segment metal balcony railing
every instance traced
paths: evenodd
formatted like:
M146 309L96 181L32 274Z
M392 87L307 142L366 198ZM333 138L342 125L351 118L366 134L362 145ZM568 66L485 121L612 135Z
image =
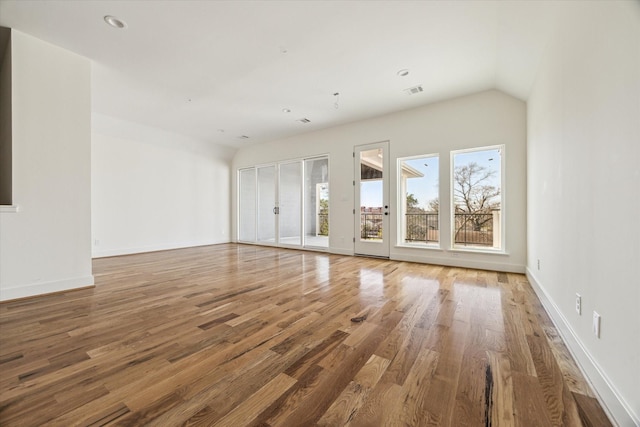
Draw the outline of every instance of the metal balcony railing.
M361 239L380 239L382 236L382 229L383 213L361 213Z
M493 221L494 215L490 213L455 213L454 218L455 236L454 241L456 245L483 246L494 246ZM405 218L405 242L439 242L439 213L406 213ZM361 212L361 239L381 239L383 213L367 213Z
M469 213L456 213L454 217L455 245L461 245L484 246L493 246L493 219L494 215L490 213L485 214ZM409 242L435 242L439 241L439 215L436 213L406 213L406 219L405 240Z
M324 212L318 214L318 228L317 235L324 236L328 236L329 234L329 229L328 212L324 213Z
M455 243L462 245L485 246L493 246L493 213L455 213Z
M406 223L405 240L408 242L435 242L439 241L439 224L438 219L439 215L436 213L408 213L406 216Z

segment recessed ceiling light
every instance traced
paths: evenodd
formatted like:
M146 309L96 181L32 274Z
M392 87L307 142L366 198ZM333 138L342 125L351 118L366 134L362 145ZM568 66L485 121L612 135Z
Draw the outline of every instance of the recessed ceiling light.
M119 19L116 17L109 15L105 16L104 17L104 21L109 25L115 28L122 29L127 27L127 24L123 21Z
M290 109L286 108L282 109L282 112L285 113L290 113L291 111Z
M298 119L297 121L304 124L310 123L310 120L307 118L300 118L302 119Z
M243 135L239 136L238 135L238 139L249 139L249 136Z
M409 74L409 70L407 69L402 69L397 72L397 74L398 76L403 77L407 76Z

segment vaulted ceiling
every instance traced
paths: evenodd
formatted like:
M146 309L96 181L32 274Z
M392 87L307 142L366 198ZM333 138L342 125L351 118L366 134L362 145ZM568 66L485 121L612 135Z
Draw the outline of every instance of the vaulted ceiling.
M111 1L26 1L0 0L0 26L10 27L89 58L92 62L92 92L94 112L157 127L207 141L236 147L262 142L407 109L444 99L495 88L526 101L543 51L553 29L557 6L552 2L528 1ZM126 28L117 29L105 24L104 16L113 15L126 23ZM420 86L422 91L409 95L405 89ZM397 74L403 69L409 72L405 77Z

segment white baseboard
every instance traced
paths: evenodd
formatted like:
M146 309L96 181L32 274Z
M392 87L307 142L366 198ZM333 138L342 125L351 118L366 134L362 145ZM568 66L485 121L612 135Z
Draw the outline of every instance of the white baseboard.
M597 396L598 400L611 420L616 424L623 427L640 426L640 418L634 414L630 406L626 402L583 344L562 313L528 267L526 273L528 279L541 302L576 362Z
M404 261L446 266L477 269L525 274L525 266L505 263L471 260L463 258L445 258L424 256L424 255L419 256L404 254L391 253L390 259L400 261Z
M91 275L80 277L60 280L40 283L31 284L4 289L0 290L0 301L6 301L30 297L46 294L59 292L93 286L94 284L94 277Z
M142 253L187 248L192 247L213 245L218 244L229 243L229 239L223 241L208 241L190 242L170 243L158 245L153 245L136 247L118 248L99 250L94 250L92 253L92 258L99 258Z

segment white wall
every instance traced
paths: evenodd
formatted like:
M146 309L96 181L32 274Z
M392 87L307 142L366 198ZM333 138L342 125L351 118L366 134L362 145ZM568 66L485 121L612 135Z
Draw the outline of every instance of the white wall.
M90 97L90 62L86 59L17 31L12 31L12 65L13 204L19 207L18 212L0 212L0 299L4 300L92 285L93 281L90 252L90 140L91 136Z
M93 256L98 257L228 242L230 238L230 163L234 150L149 127L94 113L92 147L92 220Z
M390 197L392 212L397 203L396 158L414 155L440 153L440 184L441 206L448 206L449 200L450 151L461 149L502 144L506 145L506 186L505 190L506 250L506 255L451 252L447 250L435 250L394 247L397 226L391 225L391 258L396 259L520 272L524 272L526 257L526 158L526 108L524 103L499 91L488 91L372 119L366 120L269 143L246 147L238 151L233 162L232 218L233 228L232 238L236 241L237 173L238 168L287 159L326 154L330 155L330 252L353 255L354 221L353 217L354 199L354 164L352 154L354 146L388 140L390 147L391 164ZM442 221L441 232L443 248L450 247L450 235L447 221ZM392 221L398 216L391 215Z
M557 32L548 47L545 59L539 70L528 104L528 271L530 279L605 404L621 425L631 425L640 423L640 202L640 2L569 2L564 4ZM594 309L602 316L600 339L595 337L591 329ZM577 315L574 306L576 292L582 295L582 315Z

